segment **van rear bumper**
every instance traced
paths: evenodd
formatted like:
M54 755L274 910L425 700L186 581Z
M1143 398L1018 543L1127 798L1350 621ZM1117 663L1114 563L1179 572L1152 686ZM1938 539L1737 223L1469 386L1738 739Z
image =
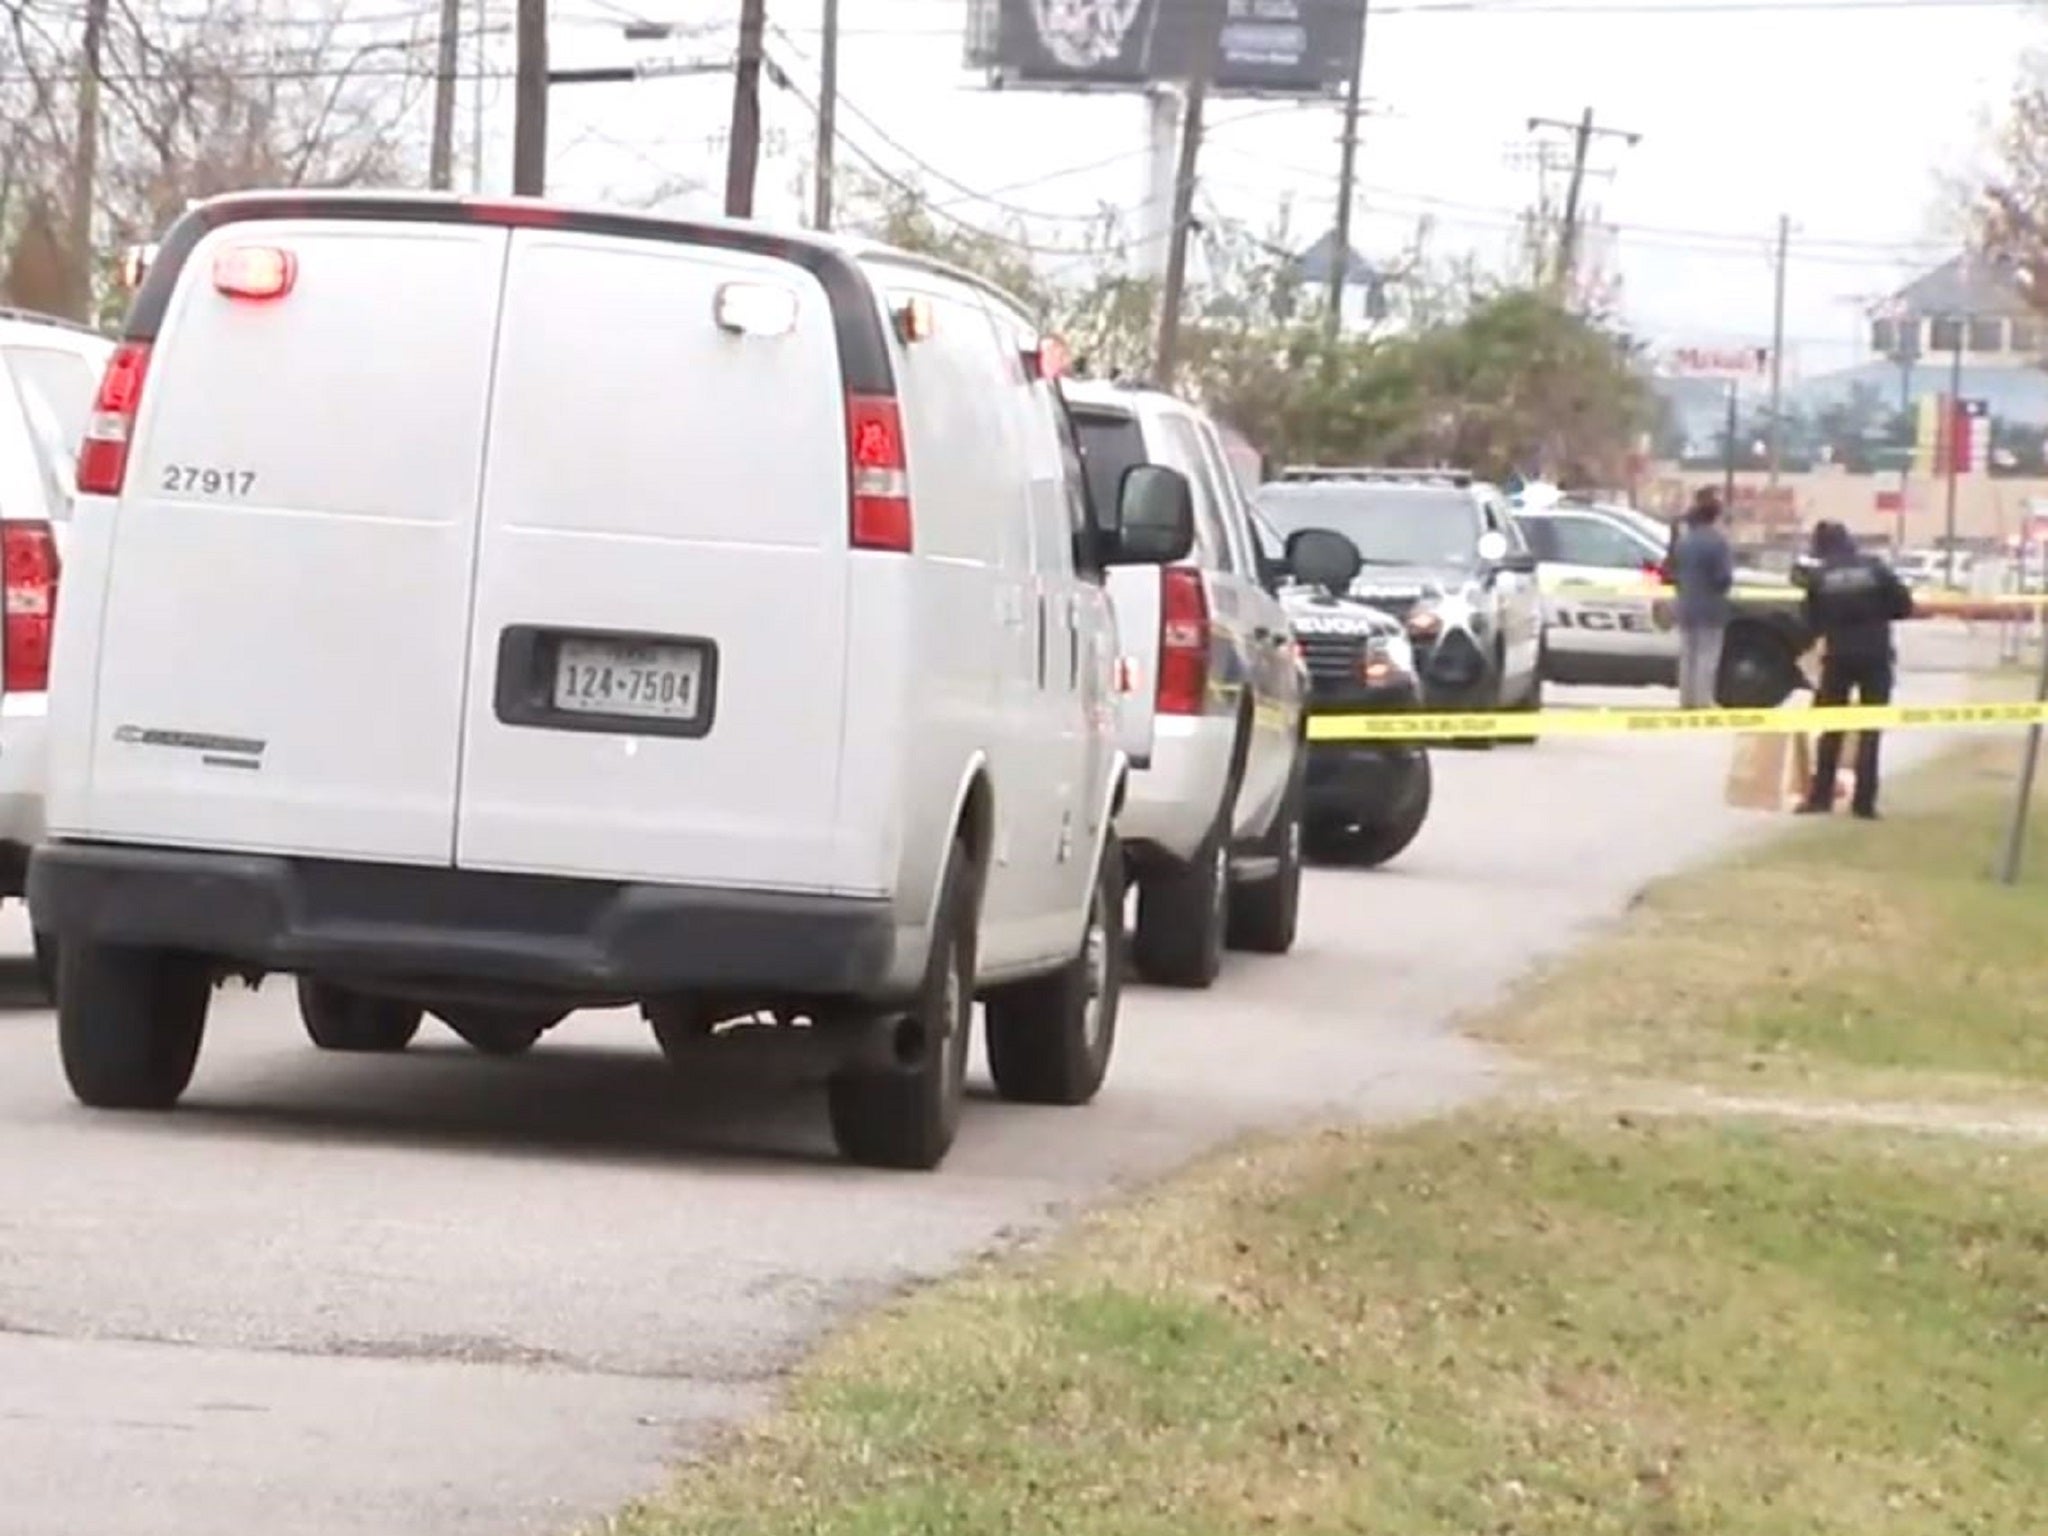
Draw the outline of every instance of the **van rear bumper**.
M34 851L27 881L34 922L64 943L94 942L185 950L255 969L417 985L423 990L516 987L568 998L623 1000L680 993L720 993L752 997L881 999L893 974L898 936L890 903L880 899L612 882L277 856L86 843L46 843Z

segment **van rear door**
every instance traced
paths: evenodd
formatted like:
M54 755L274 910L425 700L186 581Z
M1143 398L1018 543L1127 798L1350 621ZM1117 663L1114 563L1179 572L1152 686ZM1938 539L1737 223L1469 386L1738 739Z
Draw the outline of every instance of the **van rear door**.
M807 268L754 249L561 228L520 228L511 239L482 504L476 603L470 627L457 860L464 868L787 889L832 887L847 668L864 663L846 632L848 560L902 558L849 552L848 406L832 303Z
M444 865L451 858L477 514L497 317L509 232L500 226L392 218L236 218L204 233L181 264L152 338L119 503L93 516L111 539L84 820L98 837Z

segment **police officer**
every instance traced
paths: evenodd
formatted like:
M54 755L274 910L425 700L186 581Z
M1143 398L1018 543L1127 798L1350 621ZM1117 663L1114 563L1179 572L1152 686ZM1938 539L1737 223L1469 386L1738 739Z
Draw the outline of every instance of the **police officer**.
M1891 701L1894 679L1893 622L1912 616L1912 596L1883 559L1861 553L1844 525L1826 520L1814 528L1810 557L1795 570L1795 578L1804 588L1804 610L1809 631L1824 640L1825 651L1816 703L1821 706L1848 704L1852 693L1859 704L1884 705ZM1822 734L1817 750L1813 779L1800 813L1825 814L1832 809L1842 746L1841 732ZM1879 737L1876 731L1859 731L1852 813L1865 820L1876 819Z

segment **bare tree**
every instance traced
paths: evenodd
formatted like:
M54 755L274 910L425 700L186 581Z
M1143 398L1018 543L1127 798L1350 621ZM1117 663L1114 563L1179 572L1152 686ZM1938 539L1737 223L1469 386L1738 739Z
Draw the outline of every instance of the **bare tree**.
M2006 267L2034 307L2048 310L2048 59L2038 54L2030 57L1997 136L1994 163L1969 211L1976 243L1983 252Z
M154 239L191 200L253 187L389 184L414 179L421 106L434 74L431 18L426 15L396 31L388 11L373 24L348 22L345 0L114 0L102 49L95 251L59 251L70 281L98 279L118 245ZM76 131L80 68L75 36L33 0L0 0L0 230L12 250L47 216L64 229L70 201L65 172Z

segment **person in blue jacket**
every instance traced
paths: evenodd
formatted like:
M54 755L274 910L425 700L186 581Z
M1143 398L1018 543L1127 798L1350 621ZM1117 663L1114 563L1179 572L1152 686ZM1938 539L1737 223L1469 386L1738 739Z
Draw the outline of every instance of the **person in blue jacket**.
M1734 568L1732 549L1720 527L1722 508L1719 496L1711 487L1703 487L1696 495L1671 549L1670 566L1680 643L1679 670L1680 707L1705 709L1716 702L1718 674L1730 615Z

